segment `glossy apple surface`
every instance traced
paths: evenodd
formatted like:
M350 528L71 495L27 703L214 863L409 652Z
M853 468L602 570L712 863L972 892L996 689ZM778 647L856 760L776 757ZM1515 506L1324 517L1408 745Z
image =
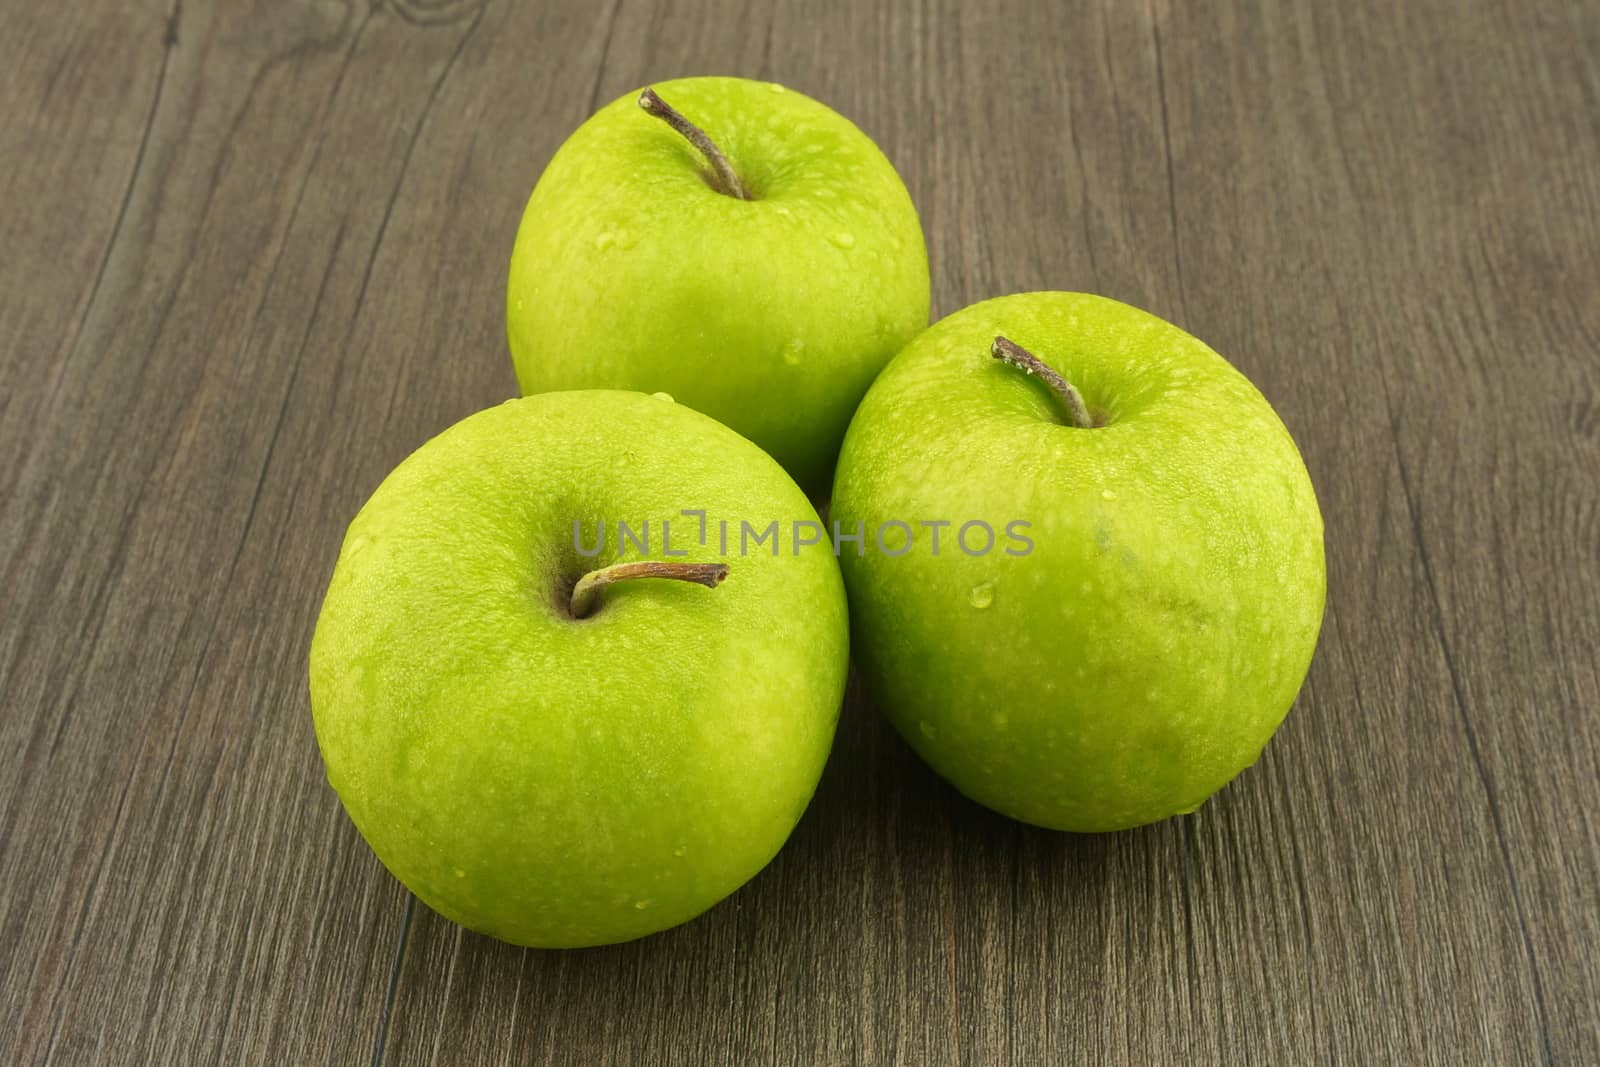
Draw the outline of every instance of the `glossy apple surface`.
M466 926L524 946L580 946L628 940L683 922L730 894L764 866L786 839L815 789L835 729L848 659L846 612L840 576L828 545L728 557L729 577L718 589L654 578L610 584L588 618L573 618L569 598L581 574L640 554L633 542L620 554L613 523L651 524L651 558L664 559L661 521L670 521L670 551L692 560L718 559L718 518L761 525L816 520L808 500L773 460L732 431L668 399L618 392L571 392L515 400L464 419L417 450L384 481L350 525L317 625L310 656L311 705L329 779L357 827L386 866L427 905ZM700 545L698 518L679 515L685 509L706 511L710 536ZM608 523L605 549L591 559L597 529Z
M878 702L922 758L969 797L1014 818L1057 829L1096 831L1130 827L1192 810L1256 759L1294 701L1309 665L1322 619L1325 581L1321 517L1305 467L1286 429L1259 391L1206 345L1163 320L1108 298L1042 291L972 305L932 326L895 359L870 390L850 427L839 461L831 511L846 530L865 524L868 551L843 555L857 661ZM1021 344L1077 387L1100 426L1067 426L1059 398L1038 379L989 356L997 334ZM910 551L890 556L871 543L875 530L888 521L908 522L917 536ZM955 540L960 526L985 521L997 534L992 550L968 555ZM949 520L936 558L923 520ZM1005 535L1015 521L1032 548ZM967 547L983 545L981 527L970 528ZM898 552L904 537L895 528L886 540Z
M752 199L737 199L714 188L705 157L669 125L640 109L638 91L620 97L587 120L554 155L527 203L510 263L507 336L524 394L580 387L663 391L737 430L774 456L808 489L826 488L841 437L859 400L883 365L929 321L929 268L917 214L898 174L872 141L846 118L798 92L762 82L731 78L691 78L654 84L660 96L707 133L746 185Z

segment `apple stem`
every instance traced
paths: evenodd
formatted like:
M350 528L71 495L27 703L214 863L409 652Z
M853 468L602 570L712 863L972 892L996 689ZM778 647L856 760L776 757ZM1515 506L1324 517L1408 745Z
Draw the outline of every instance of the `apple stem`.
M726 563L681 563L647 560L614 564L588 573L578 580L571 594L570 611L574 618L582 619L592 614L597 607L601 590L604 586L618 581L642 578L671 579L696 583L713 589L729 576L730 568Z
M1070 424L1076 428L1093 428L1095 424L1080 392L1061 375L1031 353L1004 336L996 336L991 349L992 357L1042 379L1062 401L1070 418Z
M699 150L712 166L716 180L713 184L721 193L743 200L752 199L728 159L703 130L694 124L660 97L653 88L647 87L638 99L639 106L648 113L664 121Z

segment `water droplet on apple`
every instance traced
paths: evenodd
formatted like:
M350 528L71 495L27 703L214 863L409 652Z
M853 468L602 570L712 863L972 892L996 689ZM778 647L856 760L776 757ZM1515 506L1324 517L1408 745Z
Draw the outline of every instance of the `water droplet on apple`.
M1106 488L1101 490L1101 497L1105 500L1110 501L1116 499L1116 494L1113 490Z
M918 726L920 731L925 738L932 739L936 738L938 734L938 728L926 720L919 720Z
M667 403L674 403L674 399L671 394L664 392L656 392L652 394L650 398Z
M642 900L635 901L633 906L639 910L643 910L651 906L653 902L647 899L640 899Z
M608 230L597 235L594 242L597 249L603 250L611 246L616 240L616 235Z
M780 94L786 92L786 88L782 85L774 82L775 83L769 83L769 89L771 92Z
M855 240L854 235L845 231L841 231L832 235L830 239L837 247L844 249L848 249L854 246Z
M988 608L994 601L994 582L985 582L972 588L969 593L969 602L973 607L981 609Z
M790 366L795 366L801 363L805 346L803 341L799 339L792 339L783 346L782 355L783 361Z

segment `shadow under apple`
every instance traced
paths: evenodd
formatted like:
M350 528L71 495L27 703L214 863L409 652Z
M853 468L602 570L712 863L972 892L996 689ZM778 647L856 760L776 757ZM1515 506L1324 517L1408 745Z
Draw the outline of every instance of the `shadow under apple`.
M982 1042L984 1028L1001 1023L970 1008L1032 998L1040 1005L1115 981L1130 948L1169 953L1184 941L1187 835L1180 819L1117 835L1074 835L1025 826L968 801L929 770L877 712L852 676L834 750L811 806L780 855L743 889L689 924L638 941L588 950L525 950L465 931L415 903L386 1042L429 1041L439 1032L557 1062L744 1063L746 1049L804 1048L811 1062L869 1062L888 1053L873 1043L891 1032L912 1061L943 1058L953 1042Z

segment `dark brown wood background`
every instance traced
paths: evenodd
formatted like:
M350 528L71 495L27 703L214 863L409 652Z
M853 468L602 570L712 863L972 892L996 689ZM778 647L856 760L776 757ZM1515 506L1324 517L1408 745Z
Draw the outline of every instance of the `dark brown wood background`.
M1600 6L1575 0L1241 0L1224 4L930 0L761 8L733 0L545 4L486 0L0 0L0 1063L613 1064L1600 1063ZM515 392L502 326L503 276L524 197L558 143L598 105L648 79L731 72L787 82L855 118L904 173L929 236L936 315L989 295L1034 288L1094 289L1172 318L1232 358L1271 398L1301 444L1325 509L1330 586L1322 643L1299 703L1262 761L1195 816L1112 837L1037 832L975 808L926 772L865 702L852 697L819 795L785 852L744 890L690 926L631 945L585 952L525 952L461 931L414 902L369 854L324 782L307 708L308 637L345 523L392 465L443 426Z

